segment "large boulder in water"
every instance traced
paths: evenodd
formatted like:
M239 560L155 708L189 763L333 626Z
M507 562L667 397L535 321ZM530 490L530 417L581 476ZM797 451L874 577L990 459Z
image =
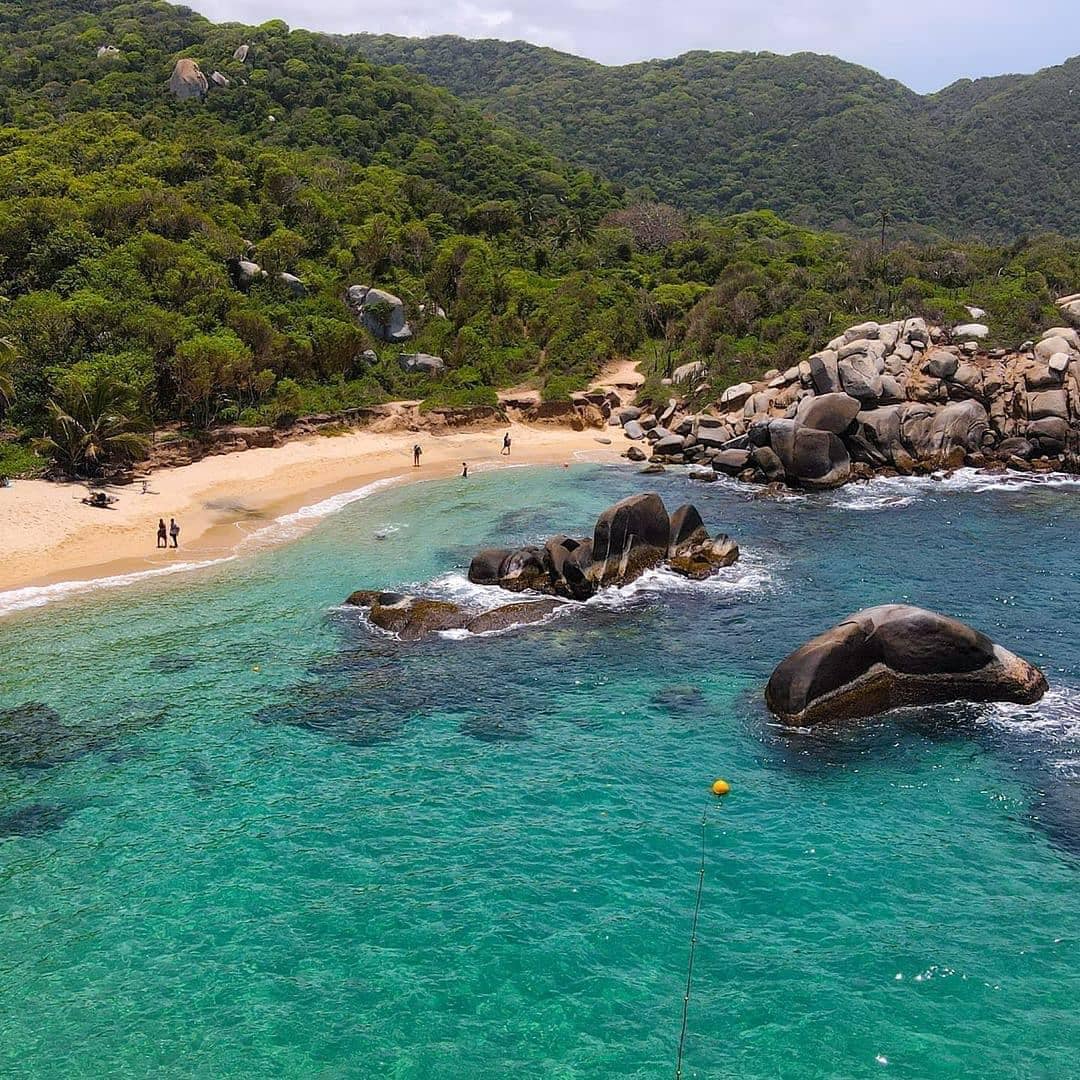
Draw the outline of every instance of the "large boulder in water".
M345 300L367 330L380 340L389 343L400 343L412 338L412 329L406 318L404 302L398 297L383 290L364 285L354 285L348 288Z
M504 562L500 572L499 583L500 587L512 592L533 591L544 592L548 590L549 577L545 562L543 549L533 546L528 546L512 552Z
M385 592L359 591L352 594L346 601L348 605L367 608L371 623L381 629L397 635L401 640L412 641L443 630L464 628L470 617L456 604L444 601Z
M548 570L551 589L558 595L577 600L586 600L595 593L596 586L590 575L592 563L592 539L577 539L559 534L547 540L544 550L545 564Z
M672 556L669 563L671 569L683 576L696 580L703 580L713 575L717 570L735 563L739 558L740 552L737 544L724 533L716 537L691 541L680 546Z
M670 520L661 497L655 493L645 493L628 497L605 510L597 520L593 536L592 555L598 579L606 584L631 580L645 570L662 562L666 557L670 540Z
M828 488L840 485L848 479L851 469L850 457L844 444L835 433L799 426L794 432L794 439L790 457L790 467L785 463L788 478L805 487L816 488Z
M957 449L969 452L980 450L989 431L989 417L983 405L973 400L964 400L950 403L940 408L925 404L910 403L903 407L901 426L902 439L916 460L930 461L947 456L951 451Z
M504 630L541 621L545 619L563 605L562 601L551 599L542 599L509 604L478 615L469 620L465 628L472 633L484 633Z
M507 548L492 548L480 551L472 559L468 572L468 580L475 584L490 586L498 585L501 575L502 567L513 551Z
M991 641L988 637L954 618L909 605L884 605L856 613L795 651L775 669L764 692L768 708L785 723L798 726L870 716L902 706L921 705L959 700L1031 703L1042 697L1048 687L1044 676L1037 668Z
M708 539L708 532L704 525L700 513L694 505L686 504L677 508L670 516L669 554L673 554L681 546L698 542Z
M195 60L190 58L180 58L176 63L169 81L169 90L178 100L186 100L192 98L200 99L207 94L209 85L208 81Z

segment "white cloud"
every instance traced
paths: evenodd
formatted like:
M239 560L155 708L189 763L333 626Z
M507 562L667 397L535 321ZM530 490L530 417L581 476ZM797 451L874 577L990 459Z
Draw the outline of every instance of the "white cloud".
M692 49L830 53L872 68L922 90L937 89L960 77L1033 70L1065 59L1071 46L1068 32L1075 22L1074 0L1049 0L1023 5L1014 0L907 0L901 9L893 0L688 0L665 5L653 0L513 0L487 4L480 0L402 0L392 5L357 5L354 0L192 0L208 17L257 23L276 17L295 25L335 32L379 32L423 36L453 32L467 37L519 38L612 63L675 55Z

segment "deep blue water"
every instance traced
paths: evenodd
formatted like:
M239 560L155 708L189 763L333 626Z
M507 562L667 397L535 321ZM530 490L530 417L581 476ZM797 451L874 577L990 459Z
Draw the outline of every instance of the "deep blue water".
M704 811L706 873L685 1059L687 1077L1073 1076L1080 1047L1080 641L1077 636L1079 487L906 481L776 502L730 484L696 485L675 472L647 479L672 507L689 499L743 547L743 561L703 586L658 577L537 626L494 636L404 644L372 631L339 601L358 587L416 588L481 601L460 575L476 547L589 529L602 507L646 483L631 470L580 465L569 470L517 469L379 492L327 518L305 538L202 571L69 598L0 619L0 710L8 710L0 760L0 1074L14 1076L653 1077L673 1075ZM857 608L890 600L922 604L963 618L1046 670L1052 690L1039 706L909 709L827 742L784 736L769 722L760 694L772 666L803 641ZM722 805L707 794L717 775L734 785Z

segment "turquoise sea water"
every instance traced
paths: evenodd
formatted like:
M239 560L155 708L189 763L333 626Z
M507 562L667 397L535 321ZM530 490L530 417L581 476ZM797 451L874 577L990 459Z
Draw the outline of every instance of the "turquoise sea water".
M1080 561L1080 486L983 487L974 479L889 483L778 503L727 484L694 485L675 473L648 479L672 507L689 498L743 546L744 560L704 586L655 579L537 626L496 636L400 645L337 603L356 587L421 587L480 601L460 575L477 546L588 529L600 508L644 484L633 471L580 465L569 470L519 469L378 492L325 519L305 538L199 572L61 600L0 618L0 1075L18 1077L660 1077L673 1076L704 811L708 811L706 873L685 1059L686 1077L1068 1077L1080 1061ZM858 607L895 599L924 604L965 618L1045 668L1052 693L1031 709L953 706L895 714L839 741L782 737L764 712L760 691L773 665L802 641ZM721 805L707 795L716 775L735 788Z

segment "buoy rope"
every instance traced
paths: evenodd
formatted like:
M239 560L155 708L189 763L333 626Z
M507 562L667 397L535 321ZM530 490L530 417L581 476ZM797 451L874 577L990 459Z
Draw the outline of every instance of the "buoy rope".
M691 930L687 976L683 1002L681 1031L678 1045L675 1078L681 1080L683 1075L682 1064L688 1021L688 1012L691 993L699 917L702 899L705 872L706 828L708 805L707 803L701 817L701 845L699 877Z

